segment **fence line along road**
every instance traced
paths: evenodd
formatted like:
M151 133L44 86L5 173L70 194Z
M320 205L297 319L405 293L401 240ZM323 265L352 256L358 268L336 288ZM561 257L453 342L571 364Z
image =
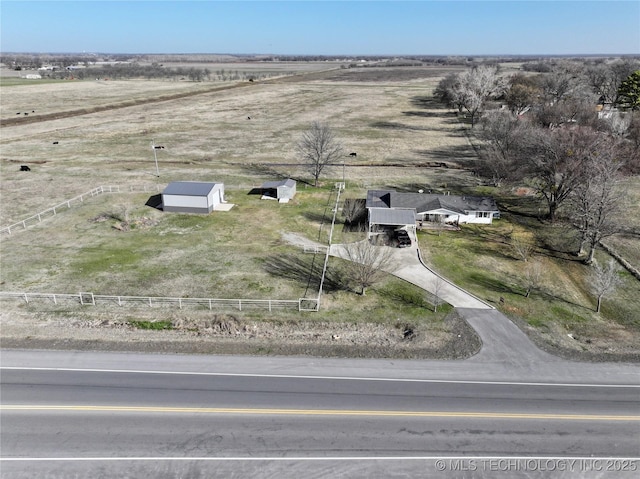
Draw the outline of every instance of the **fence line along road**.
M128 187L112 186L99 186L87 192L63 202L13 224L0 228L0 234L6 234L10 235L17 229L22 230L39 223L46 219L56 216L59 212L69 209L75 205L82 205L86 199L89 199L102 194L109 193L139 192L143 193L148 192L161 192L161 185L145 186L132 186Z
M316 298L300 298L296 300L260 299L236 299L202 298L162 297L140 296L126 296L96 295L90 292L82 292L75 294L41 293L28 292L0 292L0 299L18 299L23 300L27 303L36 300L50 301L56 304L69 301L83 305L90 305L95 306L99 305L116 304L120 306L134 306L161 307L165 306L182 308L187 307L199 307L211 310L215 308L244 310L249 309L265 309L269 311L287 309L296 309L300 311L318 311L318 304Z

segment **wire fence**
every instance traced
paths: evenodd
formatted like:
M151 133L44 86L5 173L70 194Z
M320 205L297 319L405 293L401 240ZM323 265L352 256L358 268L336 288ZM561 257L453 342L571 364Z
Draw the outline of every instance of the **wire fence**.
M305 246L305 252L325 255L325 259L320 288L316 298L300 298L296 300L263 299L238 299L164 297L108 295L97 295L90 292L70 293L8 292L0 292L0 299L20 299L29 304L33 301L49 301L57 304L66 302L78 303L82 305L99 305L116 304L120 306L137 306L144 305L149 307L176 306L180 309L184 307L198 307L207 309L236 309L241 311L248 309L265 309L269 311L287 309L296 309L300 311L319 311L323 283L329 254L329 250L341 188L337 188L337 194L328 246ZM103 194L110 193L160 192L165 187L160 185L123 186L97 186L91 190L8 226L0 228L0 234L10 235L17 231L24 230L75 206L82 205L87 200ZM233 185L232 189L241 189L245 185Z
M160 185L145 185L141 186L131 186L127 187L115 186L99 186L87 192L44 210L20 221L10 225L0 228L0 234L12 235L15 231L25 230L29 227L37 224L75 206L83 205L86 200L107 193L132 193L136 192L140 193L153 192L159 193L162 189Z
M72 303L84 306L112 305L136 307L143 306L147 307L196 308L212 310L217 309L227 310L232 309L240 311L254 309L261 309L270 311L281 310L317 311L319 306L317 298L300 298L296 300L262 299L239 299L172 297L102 295L97 295L91 292L83 292L72 294L44 293L32 292L0 292L0 299L7 300L20 300L27 303L47 301L56 305Z
M110 185L97 187L73 198L66 200L59 204L39 212L29 217L7 226L0 227L0 235L4 234L9 235L36 225L47 219L54 217L61 212L69 209L75 206L82 206L86 200L107 193L159 193L167 186L158 184L157 185L146 185L116 186ZM230 190L251 190L258 187L255 185L247 185L241 184L231 185L225 184L225 189Z

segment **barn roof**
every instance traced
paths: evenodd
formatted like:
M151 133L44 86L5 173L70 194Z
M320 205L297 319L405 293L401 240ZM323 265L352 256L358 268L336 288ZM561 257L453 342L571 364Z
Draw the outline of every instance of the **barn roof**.
M277 188L282 186L286 186L290 188L294 187L296 184L295 180L289 179L284 179L286 180L268 181L262 184L261 188L264 189L270 189Z
M208 182L182 181L177 181L175 182L171 182L163 191L162 195L189 196L207 196L218 183Z

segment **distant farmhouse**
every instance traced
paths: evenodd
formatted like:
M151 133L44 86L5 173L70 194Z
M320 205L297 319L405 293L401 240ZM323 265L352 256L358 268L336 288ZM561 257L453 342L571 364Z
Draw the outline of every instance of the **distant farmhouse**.
M491 224L493 219L500 217L500 213L493 198L487 197L445 195L441 194L401 193L391 190L369 190L367 196L366 203L369 219L369 231L371 232L392 227L409 227L413 228L423 223L430 223L461 224L467 223L484 224Z
M263 183L261 187L263 199L277 199L280 203L285 203L292 199L296 193L296 181L289 179L278 181L270 181Z
M194 213L205 214L211 213L214 209L221 209L225 202L224 197L224 183L180 181L176 181L169 184L162 193L162 209L166 212Z

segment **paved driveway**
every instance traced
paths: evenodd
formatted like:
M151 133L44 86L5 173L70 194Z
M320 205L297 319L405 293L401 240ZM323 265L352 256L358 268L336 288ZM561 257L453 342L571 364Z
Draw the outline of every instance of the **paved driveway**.
M411 248L393 248L395 270L389 270L390 273L435 294L437 288L439 297L456 308L458 312L477 333L482 343L481 351L470 361L512 364L526 369L537 364L558 362L559 359L537 348L530 340L515 324L499 311L483 301L436 274L422 263L414 236ZM344 245L332 245L330 251L331 255L347 259Z
M394 256L393 269L389 269L388 272L434 294L438 293L439 297L449 304L457 308L489 309L493 309L491 306L443 278L437 275L421 262L418 249L416 244L415 237L412 237L413 246L405 248L395 248L387 246L379 246L383 248L392 248ZM329 251L331 255L347 259L344 245L334 243Z

